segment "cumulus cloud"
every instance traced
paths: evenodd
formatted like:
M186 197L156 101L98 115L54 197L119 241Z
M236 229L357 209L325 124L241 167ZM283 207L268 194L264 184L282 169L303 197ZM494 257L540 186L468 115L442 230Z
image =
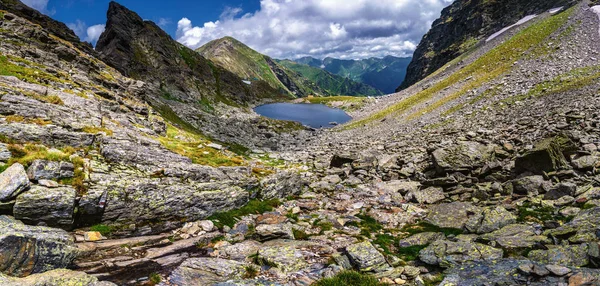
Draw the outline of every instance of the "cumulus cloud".
M53 9L49 10L48 8L48 4L49 0L22 0L23 3L32 8L37 10L42 13L49 15L53 15L56 11Z
M79 36L82 41L91 42L94 46L105 29L105 25L101 24L90 26L88 27L85 22L81 21L82 20L78 20L74 23L68 23L67 26L75 32L75 34Z
M442 9L450 4L453 0L335 0L261 0L259 10L253 13L246 13L240 8L227 7L217 20L195 26L188 18L183 18L178 22L176 37L179 42L191 48L195 49L212 40L227 36L234 37L260 52L276 58L296 58L304 56L311 56L319 58L330 57L346 59L355 59L390 55L399 56L408 56L412 54L422 37L429 29L433 21L438 18Z

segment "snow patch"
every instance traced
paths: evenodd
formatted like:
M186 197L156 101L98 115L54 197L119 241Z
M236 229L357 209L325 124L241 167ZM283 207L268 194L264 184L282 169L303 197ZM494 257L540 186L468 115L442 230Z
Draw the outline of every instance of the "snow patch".
M499 31L493 34L488 38L487 37L486 42L488 42L496 38L504 33L509 30L513 28L523 24L537 17L537 15L529 15L520 20L516 23L510 26L506 27Z
M590 10L598 15L600 21L600 5L597 5L592 7L591 6ZM599 28L599 34L600 32L600 26Z
M563 10L564 7L558 7L556 8L551 9L548 11L550 14L554 14Z

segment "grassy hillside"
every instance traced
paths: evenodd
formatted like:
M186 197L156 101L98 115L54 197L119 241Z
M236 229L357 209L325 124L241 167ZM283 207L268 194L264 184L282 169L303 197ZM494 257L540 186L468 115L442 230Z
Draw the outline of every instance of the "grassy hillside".
M335 75L321 69L287 60L278 61L279 64L300 74L313 82L319 87L332 95L366 96L376 96L384 94L382 92L368 85Z

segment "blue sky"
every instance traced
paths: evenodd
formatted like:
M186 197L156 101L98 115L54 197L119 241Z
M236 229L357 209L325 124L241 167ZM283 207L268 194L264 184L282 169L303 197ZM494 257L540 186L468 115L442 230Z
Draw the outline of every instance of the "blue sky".
M411 56L422 37L429 29L433 21L438 18L442 9L454 0L234 0L211 1L175 0L168 1L148 0L142 1L122 0L119 3L138 13L143 18L155 22L182 44L195 49L212 40L231 35L257 51L275 58L296 58L304 56L312 56L318 58L331 57L345 59L357 59L373 57L396 56ZM21 0L26 4L66 24L78 34L82 40L94 43L103 32L109 0Z

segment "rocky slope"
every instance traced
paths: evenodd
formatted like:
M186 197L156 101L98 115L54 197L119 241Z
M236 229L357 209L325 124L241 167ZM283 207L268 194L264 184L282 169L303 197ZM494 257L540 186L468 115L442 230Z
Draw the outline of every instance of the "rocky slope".
M460 55L468 51L489 36L505 27L513 24L528 15L538 14L557 7L568 6L576 2L571 0L541 0L537 1L521 0L513 0L507 1L466 0L462 1L455 1L448 7L443 10L441 17L434 22L431 29L423 38L419 44L408 67L406 78L398 90L404 89L423 79Z
M13 285L157 285L351 285L349 277L369 284L411 285L599 285L600 163L600 20L588 1L580 1L570 9L544 14L481 45L404 91L377 99L352 112L355 121L330 131L297 130L281 122L262 121L249 115L217 118L238 129L223 129L248 137L245 143L273 146L239 156L198 132L215 118L192 119L196 109L166 98L176 116L163 116L148 103L160 96L160 87L127 77L76 46L10 11L0 11L0 160L5 162L0 178L0 238L0 284ZM225 105L215 105L215 114L232 109Z
M343 60L331 58L327 58L320 60L310 57L301 58L295 61L307 65L317 68L323 69L333 74L359 82L366 84L375 88L386 94L390 94L394 92L397 87L397 83L401 83L405 79L407 68L412 58L402 58L391 56L387 56L383 58L372 58L360 60Z
M209 42L195 51L249 81L262 80L268 82L270 86L290 93L298 97L306 97L310 95L318 95L322 96L337 95L361 96L381 95L378 91L368 86L338 77L319 69L300 70L283 62L276 61L251 49L242 43L230 37L226 37Z

